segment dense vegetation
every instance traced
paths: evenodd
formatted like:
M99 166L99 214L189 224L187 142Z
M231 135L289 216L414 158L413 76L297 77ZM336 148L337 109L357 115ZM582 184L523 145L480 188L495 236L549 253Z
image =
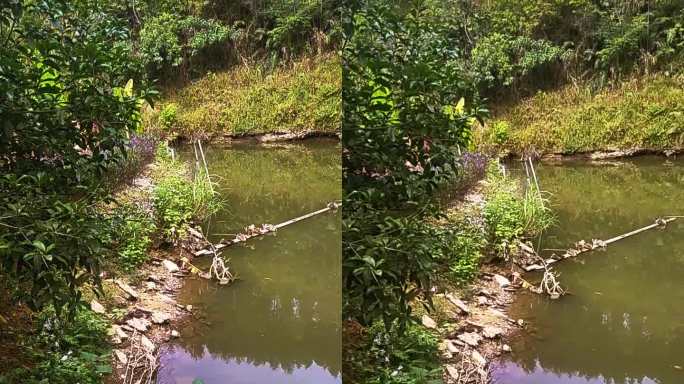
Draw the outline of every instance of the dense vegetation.
M344 311L348 328L360 327L359 337L345 351L345 377L354 382L427 382L440 376L424 376L431 365L420 363L414 368L400 359L386 358L372 373L361 369L389 353L399 355L415 352L401 340L412 330L416 306L431 307L431 290L446 277L453 284L465 283L476 274L480 256L506 257L516 240L549 226L553 221L544 199L533 187L524 192L497 175L497 166L487 172L486 204L482 211L484 236L466 220L443 216L439 198L445 185L464 186L483 174L485 159L478 168L467 165L480 155L467 152L477 149L493 149L492 155L514 143L521 152L536 146L561 147L570 151L584 150L598 140L602 145L651 143L665 148L681 141L680 105L677 86L682 60L684 1L619 1L564 0L522 1L497 0L484 2L430 1L397 2L369 0L356 2L343 16L345 36L343 52L343 146L344 206L343 271ZM587 93L623 91L624 97L608 110L603 105L559 108L568 95L539 95L527 104L515 104L538 91L566 86L586 87ZM630 93L623 80L659 71L661 80L651 87L669 90L655 95L652 88ZM636 101L647 92L655 100L646 111ZM529 105L541 104L537 113L545 118L534 121ZM486 122L489 108L497 112L498 119ZM378 336L377 322L384 323L383 335ZM549 114L559 126L549 127ZM385 340L380 348L375 340Z
M199 176L189 183L183 166L158 155L156 169L167 172L153 175L155 186L148 205L116 193L122 184L131 181L154 156L160 142L143 131L140 107L153 102L158 93L149 86L159 79L164 83L182 83L214 67L224 67L246 57L270 59L269 65L301 54L316 53L334 43L335 4L309 1L271 1L255 3L162 1L109 3L92 0L40 2L13 0L4 3L0 13L0 246L0 342L10 351L1 357L0 382L98 383L110 370L106 332L110 319L87 310L84 297L102 293L101 273L124 274L146 263L151 246L177 241L190 221L211 213L217 205L207 179Z
M308 131L335 132L339 131L340 113L340 63L338 58L328 53L300 58L271 71L258 64L247 66L237 66L227 71L209 74L193 84L170 93L156 110L147 110L144 115L145 125L167 134L188 136L199 133L215 136L226 135L234 136L263 133Z

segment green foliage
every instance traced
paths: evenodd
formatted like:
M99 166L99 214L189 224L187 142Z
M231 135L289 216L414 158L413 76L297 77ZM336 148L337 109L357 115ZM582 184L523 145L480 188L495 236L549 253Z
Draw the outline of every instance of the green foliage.
M224 25L217 21L193 16L182 17L176 14L162 13L147 20L140 32L139 53L143 63L155 69L160 70L173 66L178 66L191 59L210 47L229 41L233 32L231 28Z
M18 280L17 297L38 309L51 302L59 313L66 303L72 312L80 297L79 287L86 282L97 283L102 257L107 251L107 222L96 209L96 205L108 196L100 178L125 158L127 138L138 125L138 110L142 97L151 96L143 84L132 82L141 74L124 42L130 37L126 25L108 13L110 9L99 3L48 1L50 2L16 4L10 12L3 11L0 24L6 44L0 45L0 119L2 123L0 143L0 245L0 272Z
M190 136L199 133L241 135L271 132L298 132L308 130L332 132L339 131L341 114L340 91L341 73L339 59L329 54L302 59L272 72L265 71L257 65L237 67L225 72L208 75L194 84L177 91L170 99L169 105L177 106L174 128L178 133ZM154 111L145 116L147 129L157 124L167 128L161 115L168 114L165 107L155 120Z
M160 126L165 129L168 130L172 129L176 124L178 117L177 104L173 103L168 104L164 105L159 114L158 121Z
M53 384L70 384L74 383L89 384L100 384L106 375L112 372L110 364L110 348L107 342L107 330L110 324L99 315L86 309L79 309L72 321L67 321L55 316L55 312L50 307L40 313L38 328L35 334L22 340L23 346L34 355L30 359L35 362L35 366L16 368L4 375L0 375L0 383Z
M485 89L512 85L516 79L520 79L535 71L559 61L563 53L562 49L545 40L537 40L522 36L515 36L505 35L496 32L479 40L472 51L472 60L474 75L478 83Z
M402 333L387 330L383 323L377 322L366 330L364 344L354 351L351 356L345 356L354 371L354 382L369 384L441 384L442 371L439 360L438 341L437 337L428 330L419 325L411 325Z
M352 32L344 51L343 101L344 117L342 125L344 193L343 236L343 270L344 312L367 325L381 318L386 326L404 328L411 317L411 301L417 298L430 302L430 291L437 267L446 259L445 253L451 245L445 231L426 222L438 213L431 201L435 190L458 177L460 167L457 157L457 146L466 147L470 139L470 129L475 119L482 114L474 97L465 102L464 96L470 95L459 67L460 52L451 48L450 30L421 17L419 8L407 10L398 6L370 0L365 7L345 17L349 24L347 29Z
M485 237L480 228L475 227L467 223L455 223L455 229L449 237L450 241L448 250L446 251L447 259L446 265L448 265L449 271L448 275L450 280L458 284L466 284L476 277L479 270L479 264L483 254L487 242Z
M152 237L156 230L154 222L149 213L137 206L131 205L122 205L112 213L113 228L116 244L118 242L116 263L126 271L130 271L141 265L147 260L148 252L152 243Z
M510 134L510 124L503 120L499 120L493 122L490 127L489 137L490 135L490 141L496 144L501 145L505 144L509 140Z
M520 240L527 236L532 236L540 233L554 223L554 217L546 199L542 198L536 187L531 185L522 193L516 181L505 178L501 173L497 162L491 162L488 170L487 181L486 201L483 211L483 215L489 244L493 246L498 255L507 258L510 250L514 247L516 240Z
M617 87L594 94L585 87L580 88L569 86L550 92L542 92L527 100L501 112L498 117L510 123L511 135L506 146L518 152L533 146L539 151L569 153L597 150L639 148L665 149L684 145L684 84L681 78L656 75L636 78ZM484 135L477 138L478 143L492 143L492 138Z
M169 159L166 155L157 155L156 183L153 193L153 197L156 225L162 233L166 241L174 242L185 234L192 219L201 220L220 210L221 203L206 175L199 172L192 181L188 179L186 165L182 162ZM165 153L166 147L159 147L158 153Z

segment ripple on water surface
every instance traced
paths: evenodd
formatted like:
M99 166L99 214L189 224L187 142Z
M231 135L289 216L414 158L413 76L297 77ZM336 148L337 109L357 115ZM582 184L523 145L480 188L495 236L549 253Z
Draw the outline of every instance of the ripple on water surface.
M326 384L341 384L341 279L341 218L339 212L320 215L280 230L277 234L251 240L241 246L231 248L224 252L232 269L241 279L232 286L222 287L204 280L188 279L180 294L179 301L196 307L201 316L180 330L182 337L177 343L164 348L157 383L162 384L265 384L269 383ZM205 150L210 171L220 185L219 189L226 202L226 208L204 227L214 240L229 238L248 224L278 223L319 209L341 196L340 146L337 142L307 140L306 144L278 145L269 148L254 145L212 146ZM195 260L198 264L205 267L209 260Z
M529 294L521 294L511 309L511 315L525 320L530 328L512 342L513 353L493 367L495 384L684 384L684 337L684 218L667 225L666 229L652 230L610 245L605 251L589 253L556 265L561 283L572 294L554 302ZM684 215L684 161L645 157L602 166L577 163L559 166L540 166L538 172L542 188L551 191L550 201L558 215L558 225L541 238L540 248L566 248L577 240L606 239L652 223L657 216Z

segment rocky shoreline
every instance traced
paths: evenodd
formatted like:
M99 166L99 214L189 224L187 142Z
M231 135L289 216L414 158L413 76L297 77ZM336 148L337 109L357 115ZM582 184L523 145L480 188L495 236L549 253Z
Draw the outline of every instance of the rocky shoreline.
M155 247L150 252L148 261L133 274L102 279L107 298L102 304L95 298L90 303L91 309L111 319L113 323L109 331L109 341L113 348L112 359L113 372L105 381L110 384L146 383L154 377L158 362L157 356L160 347L172 340L183 336L180 330L193 316L194 310L192 305L185 305L178 302L177 295L183 284L183 280L190 275L189 266L184 260L192 260L193 253L206 245L206 241L198 229L191 227L187 234L171 247ZM139 206L152 210L151 193L154 187L154 182L150 176L153 164L150 164L132 184L119 192L119 196L124 195L136 202Z

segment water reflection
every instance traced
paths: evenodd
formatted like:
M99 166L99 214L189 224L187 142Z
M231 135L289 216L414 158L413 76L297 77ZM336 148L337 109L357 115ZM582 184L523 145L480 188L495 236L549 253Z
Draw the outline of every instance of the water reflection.
M179 343L164 352L158 383L189 383L200 378L204 384L243 383L340 383L341 345L340 335L341 319L340 259L341 255L341 219L339 213L329 213L300 222L269 235L229 249L226 253L232 269L242 278L232 287L217 287L214 283L197 279L188 280L180 295L180 301L197 306L204 314L202 321L196 321L181 331L183 337ZM229 207L206 226L213 238L230 237L222 234L235 233L248 224L276 223L322 208L330 201L340 198L339 146L335 143L315 142L305 145L289 145L266 149L257 146L211 147L206 151L211 172L220 175L220 191L227 200ZM209 260L196 260L200 267L205 266Z
M667 229L646 232L610 245L606 251L590 253L559 265L560 281L572 294L558 301L551 301L531 295L522 295L511 310L514 316L525 319L531 326L529 334L516 339L512 346L514 353L494 369L496 382L509 384L608 383L614 384L649 383L663 384L684 382L684 351L684 281L680 278L684 273L684 221L675 221ZM618 167L576 165L539 168L541 183L554 194L551 199L559 216L559 225L542 239L541 248L562 248L579 239L608 238L651 223L658 216L683 214L684 207L684 162L680 161L664 165L661 158L645 158L623 163Z

